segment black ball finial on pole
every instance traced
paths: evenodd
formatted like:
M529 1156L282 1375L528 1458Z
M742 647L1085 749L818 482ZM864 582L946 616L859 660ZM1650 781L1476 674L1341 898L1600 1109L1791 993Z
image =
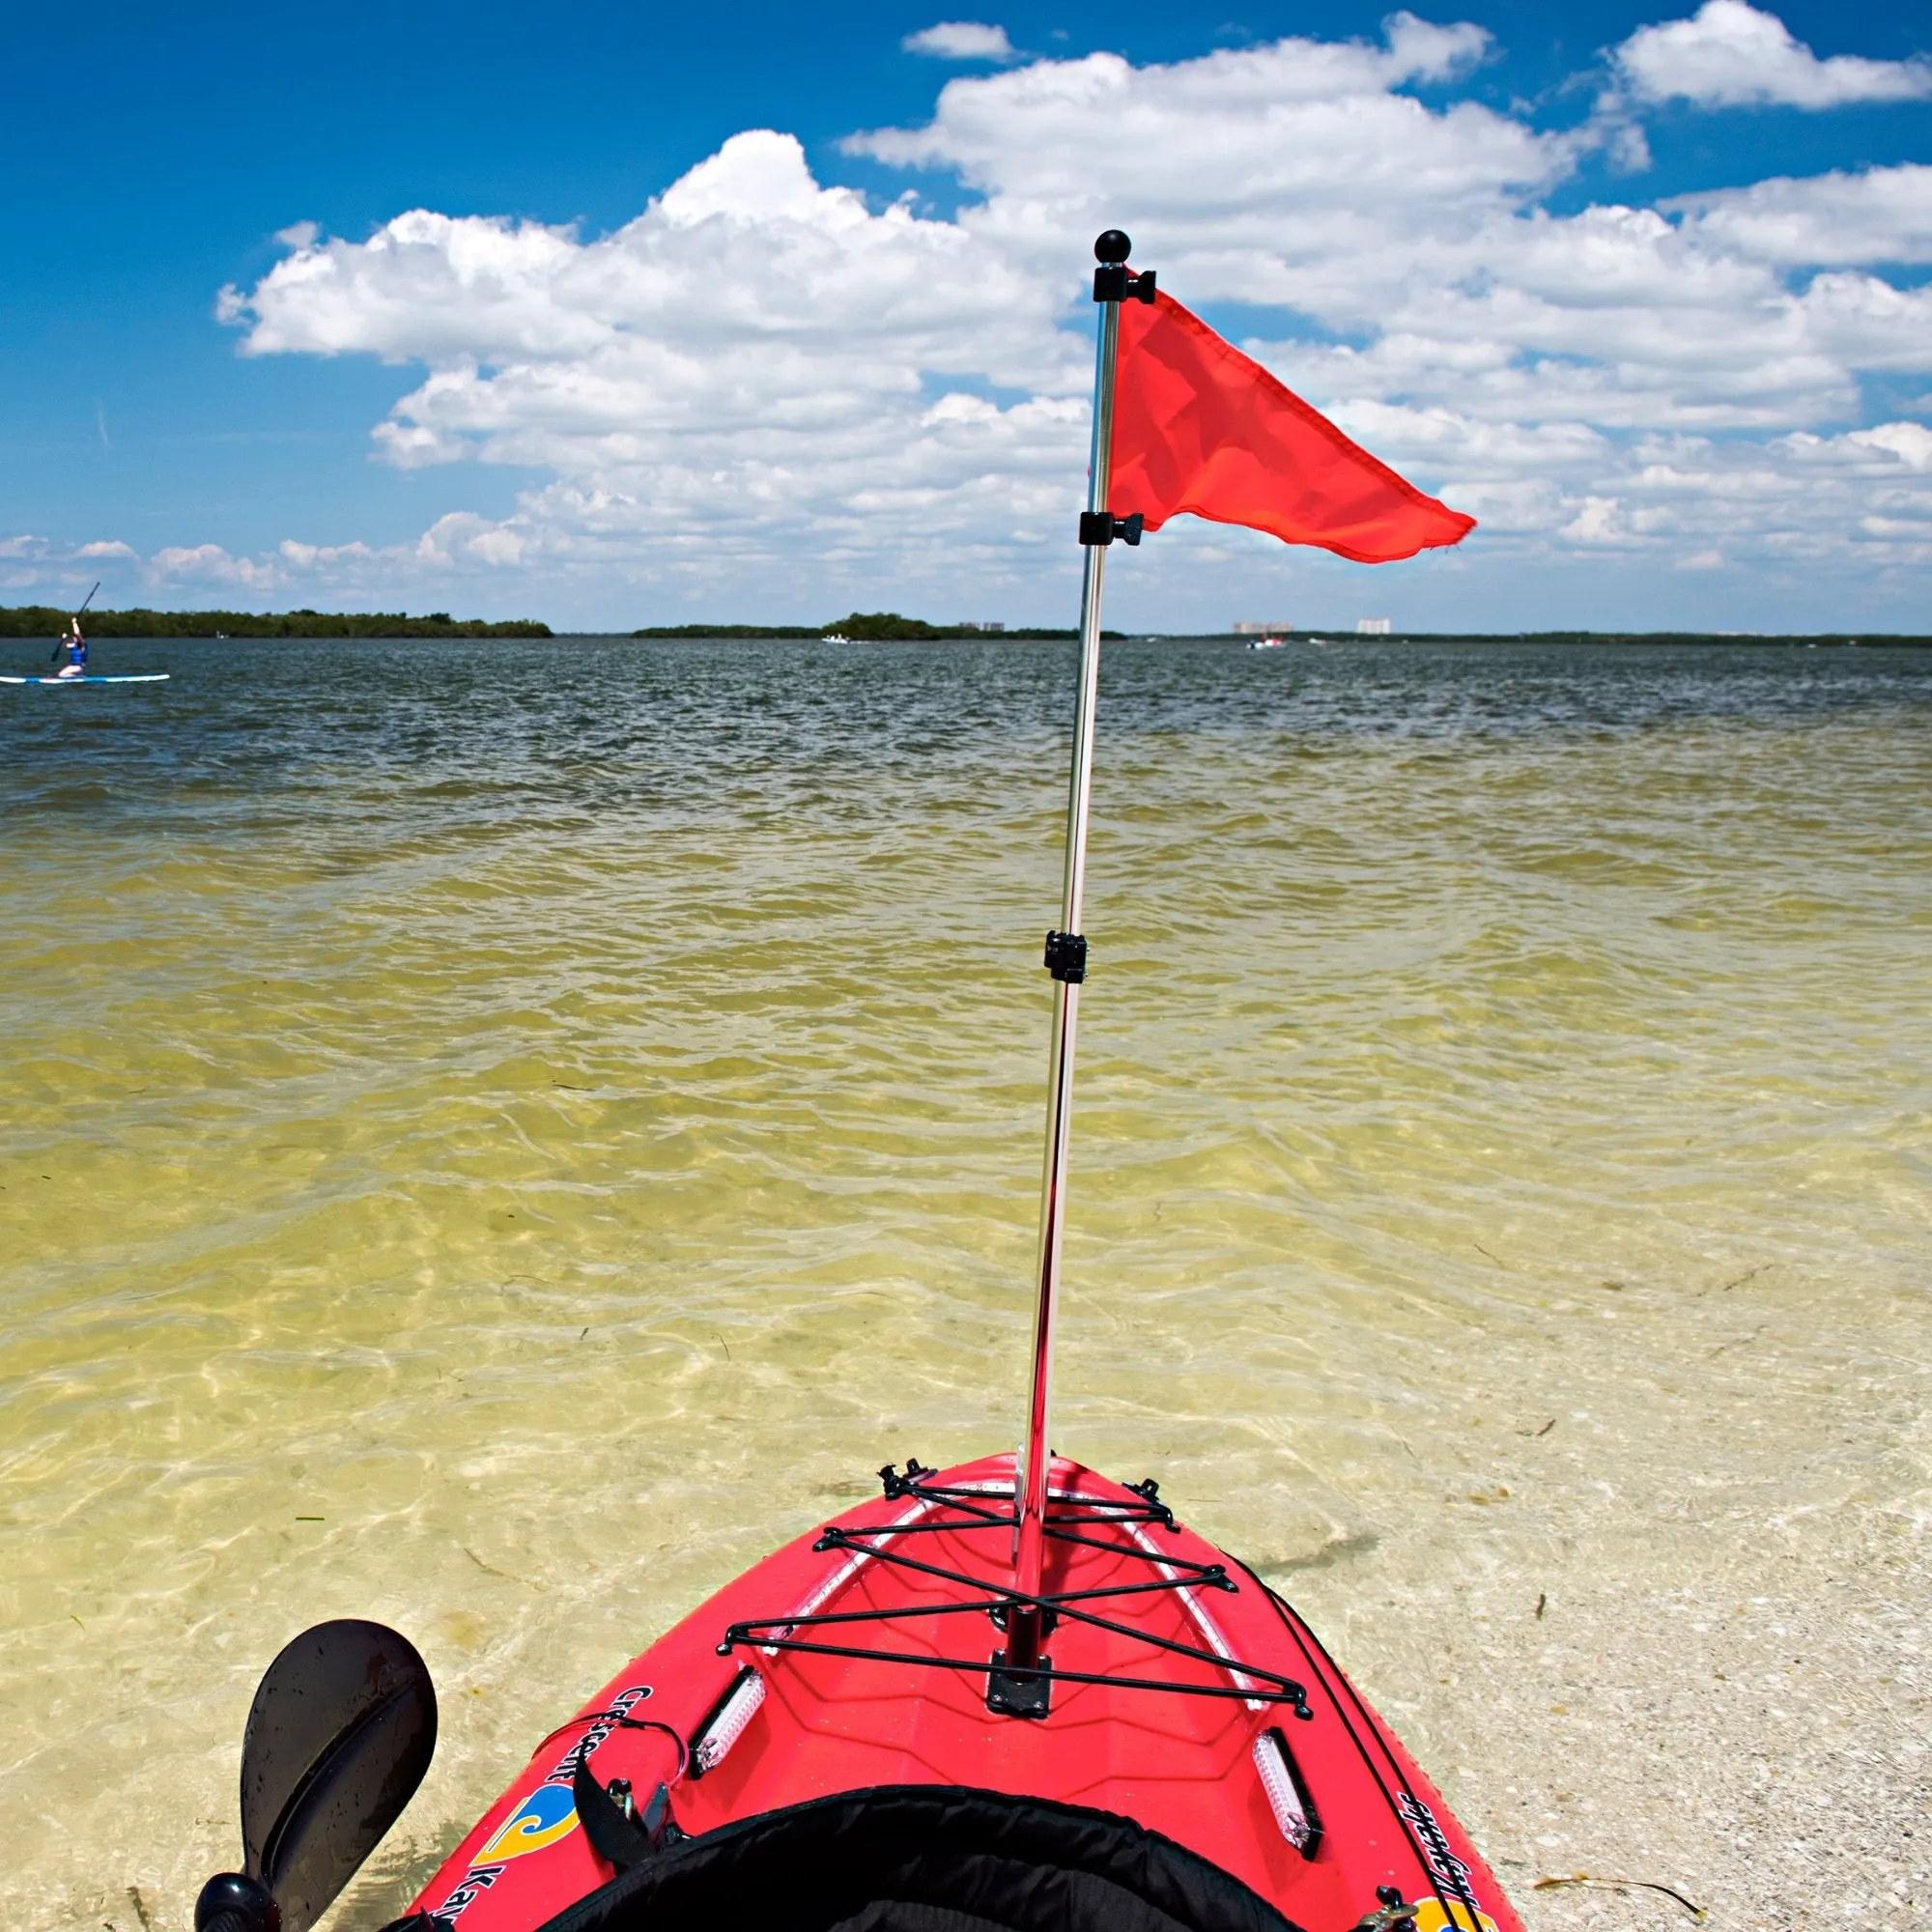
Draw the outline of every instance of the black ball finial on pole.
M1124 264L1129 256L1131 245L1129 236L1118 229L1109 229L1101 234L1094 242L1094 254L1097 261L1103 265L1112 266Z

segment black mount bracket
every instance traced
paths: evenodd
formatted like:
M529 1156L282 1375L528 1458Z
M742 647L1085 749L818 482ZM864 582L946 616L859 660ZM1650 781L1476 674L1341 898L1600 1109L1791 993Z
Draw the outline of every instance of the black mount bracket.
M1050 931L1046 938L1043 964L1057 980L1074 984L1082 983L1086 976L1088 943L1084 935Z
M1122 518L1109 511L1081 512L1079 524L1079 542L1083 545L1108 546L1117 539L1135 548L1141 543L1144 530L1144 513L1135 513Z
M1131 246L1129 236L1118 229L1109 229L1097 237L1093 248L1099 266L1094 272L1094 298L1095 302L1119 302L1130 299L1152 305L1156 296L1156 278L1153 270L1134 271L1126 266Z
M1097 302L1134 300L1152 305L1156 295L1156 270L1133 271L1124 263L1104 264L1095 270L1094 281L1094 300Z

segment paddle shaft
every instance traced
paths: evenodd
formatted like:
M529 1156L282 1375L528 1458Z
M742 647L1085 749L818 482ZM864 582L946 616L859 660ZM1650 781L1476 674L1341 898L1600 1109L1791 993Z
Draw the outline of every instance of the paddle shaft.
M1020 1594L1040 1595L1050 1457L1048 1435L1053 1345L1061 1278L1072 1093L1080 983L1056 976L1051 1037L1030 1404L1016 1522L1015 1581ZM1068 796L1061 933L1078 935L1081 927L1100 648L1102 591L1107 545L1090 542L1084 548L1080 667ZM1100 302L1088 507L1091 513L1107 510L1120 311L1117 298ZM1032 1664L1038 1646L1037 1614L1011 1613L1009 1656L1015 1664Z

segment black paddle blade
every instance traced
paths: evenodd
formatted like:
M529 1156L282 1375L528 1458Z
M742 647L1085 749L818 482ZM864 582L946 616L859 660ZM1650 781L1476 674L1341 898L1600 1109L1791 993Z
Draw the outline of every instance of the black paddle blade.
M315 1626L289 1643L267 1670L255 1695L244 1735L241 1785L242 1833L247 1876L259 1880L279 1906L281 1932L305 1932L353 1876L406 1806L430 1764L437 1735L437 1705L429 1672L412 1643L373 1621L340 1620Z

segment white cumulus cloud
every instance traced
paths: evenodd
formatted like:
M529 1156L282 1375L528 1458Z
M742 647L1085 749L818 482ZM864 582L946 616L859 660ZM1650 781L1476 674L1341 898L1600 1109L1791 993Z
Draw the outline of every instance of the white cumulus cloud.
M1869 430L1852 432L1844 439L1847 445L1885 451L1915 470L1932 469L1932 429L1915 422L1900 421L1880 425Z
M116 570L116 565L140 565L139 554L121 540L99 539L66 545L37 535L24 533L0 539L0 587L39 593L36 602L50 596L63 607L79 601L93 582L104 578L111 582L125 574Z
M901 43L904 50L924 56L958 61L983 60L1008 61L1016 57L1004 26L976 22L945 21L906 36Z
M1806 179L1774 178L1747 186L1676 196L1659 204L1665 213L1684 216L1683 231L1719 252L1788 268L1851 265L1932 263L1932 165L1905 164L1855 173L1836 171Z
M1614 65L1625 85L1637 99L1660 102L1679 98L1707 107L1779 104L1818 110L1860 103L1910 100L1932 97L1932 65L1920 59L1898 62L1840 54L1821 60L1776 16L1742 0L1707 0L1693 16L1639 28L1614 50Z
M242 586L249 589L268 589L280 580L271 563L233 554L217 544L206 543L196 546L170 546L160 549L147 560L152 577L162 582Z
M445 516L412 548L286 547L256 568L398 582L411 571L462 582L624 582L661 602L748 608L744 585L807 584L814 611L859 601L964 611L974 597L1037 617L1071 602L1065 534L1081 491L1091 363L1090 240L1101 226L1127 225L1140 261L1370 444L1484 522L1472 548L1429 569L1475 571L1481 559L1700 558L1764 583L1767 564L1871 576L1916 566L1932 499L1911 421L1868 421L1867 385L1932 371L1932 294L1888 271L1932 258L1932 169L1907 165L1552 212L1601 125L1555 134L1454 90L1490 50L1483 28L1393 14L1379 43L1297 39L1153 66L1104 53L950 80L924 125L852 135L849 151L907 174L907 191L886 204L816 179L797 139L774 128L737 133L613 233L414 209L356 241L291 227L280 263L220 305L248 354L370 355L420 373L374 433L378 455L402 469L483 461L540 471L508 517ZM1310 562L1258 538L1177 527L1134 562L1157 606L1208 555L1261 586ZM1655 71L1645 40L1734 12L1783 28L1734 0L1713 0L1694 20L1641 31L1617 55L1627 78ZM932 214L918 197L928 176L968 189L956 215Z

